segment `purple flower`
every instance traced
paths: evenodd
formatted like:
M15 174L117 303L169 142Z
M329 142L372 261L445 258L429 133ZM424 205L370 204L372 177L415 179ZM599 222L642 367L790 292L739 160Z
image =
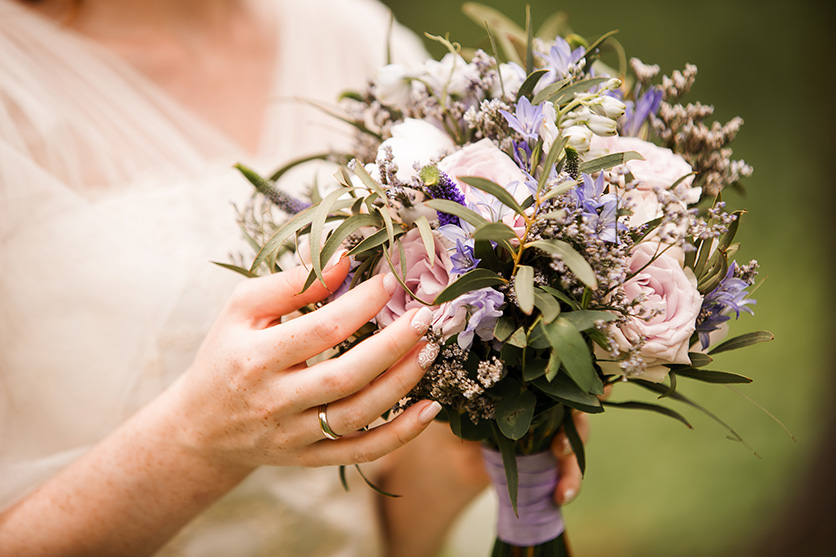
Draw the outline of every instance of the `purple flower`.
M583 47L578 47L573 51L567 41L561 37L557 37L554 43L547 54L535 52L537 56L544 60L548 73L543 76L538 83L538 87L543 87L562 79L568 77L574 73L575 68L582 59L585 51Z
M474 248L472 244L472 240L465 242L457 238L455 251L451 255L451 261L453 265L452 272L458 274L462 274L476 268L481 260L476 258L474 254Z
M522 135L524 138L535 141L538 139L540 127L544 122L546 117L543 111L544 102L536 106L532 106L528 98L522 97L517 102L514 115L502 109L498 110L506 119L510 127Z
M643 124L649 117L657 112L663 97L663 91L658 87L653 87L640 96L638 87L635 94L637 101L626 101L626 110L621 122L622 128L622 135L637 137Z
M740 278L735 277L737 264L733 262L726 275L715 289L705 296L696 323L696 332L698 333L702 349L706 349L710 344L710 333L716 330L724 323L729 320L732 311L738 319L742 310L753 315L753 311L748 305L757 303L754 299L746 298L748 288L750 283Z
M490 287L467 292L445 305L444 315L451 318L449 323L459 323L459 328L466 323L465 327L458 333L457 342L460 347L467 350L472 346L474 335L478 335L481 339L486 341L492 339L496 322L502 314L500 308L504 303L504 295Z
M431 197L435 199L444 199L453 201L465 206L465 197L463 193L449 177L435 165L427 165L420 170L419 175ZM460 220L457 216L438 211L439 224L442 226L449 224L460 225Z
M589 175L584 173L582 177L582 183L570 192L582 214L588 226L594 230L596 235L600 240L613 243L617 241L617 231L626 230L626 225L618 221L618 210L620 199L616 194L603 194L604 186L604 176L601 172L594 181Z

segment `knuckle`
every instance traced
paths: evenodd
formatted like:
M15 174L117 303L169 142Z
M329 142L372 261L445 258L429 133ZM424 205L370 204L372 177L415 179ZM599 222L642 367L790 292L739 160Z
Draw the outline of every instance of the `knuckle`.
M313 323L312 330L313 337L322 344L330 348L344 340L347 335L343 335L343 328L339 321L333 320L319 319Z
M340 398L352 392L352 386L350 381L350 377L347 373L339 372L335 370L328 373L323 376L323 382L325 391L333 394Z
M367 413L362 406L354 405L342 409L343 416L341 421L343 426L346 430L346 432L352 432L357 431L365 427L368 423Z

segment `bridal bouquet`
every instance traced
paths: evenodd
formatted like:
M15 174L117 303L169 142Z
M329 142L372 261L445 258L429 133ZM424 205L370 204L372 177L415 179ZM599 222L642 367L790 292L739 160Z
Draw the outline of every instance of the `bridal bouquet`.
M331 161L344 157L334 184L304 201L292 199L274 185L287 166L268 179L239 167L260 193L259 200L276 208L269 219L251 207L241 218L258 252L245 274L280 271L285 252L310 245L309 284L321 279L323 266L341 249L348 249L353 269L338 295L376 274L393 272L402 286L381 313L339 349L347 349L411 308L424 305L432 307L435 318L426 338L439 345L440 355L402 407L424 397L439 401L454 433L464 439L483 442L486 463L498 488L501 507L494 555L512 555L521 548L536 548L530 555L560 555L565 549L562 518L550 498L557 480L549 441L563 427L583 468L584 454L571 412L599 413L608 407L651 410L689 424L684 416L660 402L610 401L603 396L607 386L622 382L703 409L680 392L681 382L746 383L750 378L711 368L716 354L772 339L768 332L750 332L724 340L731 317L750 310L758 262L737 263L735 238L743 211L727 209L722 193L752 172L744 162L733 160L730 145L742 122L737 117L726 124L707 123L712 106L678 103L697 77L693 66L658 79L659 68L634 59L615 69L600 60L612 42L611 33L591 42L560 28L559 19L548 20L538 33L520 27L489 8L469 3L465 10L487 28L489 50L465 51L445 38L431 37L445 45L448 54L413 67L391 64L380 68L364 90L343 95L340 117L357 129L355 149L350 155L329 154Z

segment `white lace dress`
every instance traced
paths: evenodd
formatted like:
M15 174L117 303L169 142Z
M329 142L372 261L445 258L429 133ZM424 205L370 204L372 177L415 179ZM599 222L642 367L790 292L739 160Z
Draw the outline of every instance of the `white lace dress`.
M257 155L248 154L128 65L81 36L30 13L11 0L0 0L0 508L10 505L89 448L169 384L186 366L239 276L209 263L228 260L228 253L243 250L230 201L245 199L251 189L230 167L239 160L265 172L297 156L339 147L351 133L330 117L287 99L305 97L331 102L348 86L358 87L384 59L389 13L372 0L269 1L275 8L278 45L271 95ZM366 556L380 553L378 522L369 492L355 477L352 491L344 494L335 469L263 468L186 528L161 554L168 555L232 555ZM397 28L392 53L406 61L424 55L418 40Z

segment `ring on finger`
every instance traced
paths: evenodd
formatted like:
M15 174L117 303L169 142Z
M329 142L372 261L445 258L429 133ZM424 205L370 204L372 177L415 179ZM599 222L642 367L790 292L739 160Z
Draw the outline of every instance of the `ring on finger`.
M322 433L327 439L332 440L336 440L343 436L338 434L333 431L328 423L326 413L327 407L327 403L319 406L318 413L318 417L320 429Z

